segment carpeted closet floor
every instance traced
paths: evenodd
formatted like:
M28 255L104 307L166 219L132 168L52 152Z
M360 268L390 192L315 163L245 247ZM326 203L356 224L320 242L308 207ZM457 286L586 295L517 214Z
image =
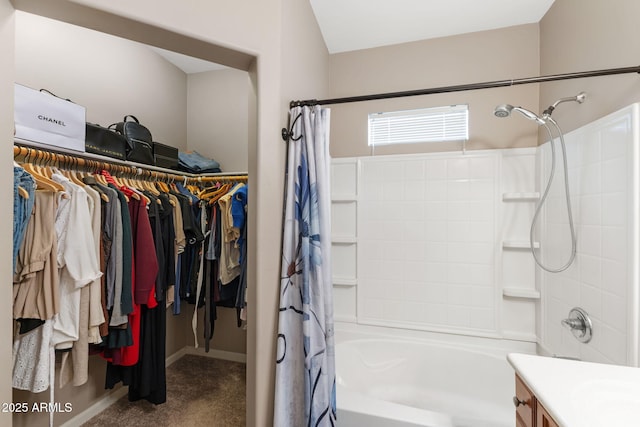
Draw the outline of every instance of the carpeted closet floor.
M129 402L127 396L120 399L114 404L87 422L82 426L101 427L117 425L121 427L166 426L197 427L206 426L232 427L245 425L245 391L246 387L245 364L200 356L186 355L167 368L167 402L157 406L145 401Z

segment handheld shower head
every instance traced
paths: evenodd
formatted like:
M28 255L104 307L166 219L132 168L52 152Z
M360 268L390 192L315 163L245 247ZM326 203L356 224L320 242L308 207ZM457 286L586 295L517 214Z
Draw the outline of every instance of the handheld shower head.
M495 116L501 118L509 117L513 108L514 107L508 104L502 104L495 107L494 114Z
M584 102L586 98L586 92L581 92L575 96L562 98L556 101L543 112L543 117L547 117L551 115L555 108L560 104L566 102L576 102L580 104Z
M531 111L521 107L517 106L513 106L509 104L502 104L497 106L494 110L494 116L501 118L509 117L514 110L519 112L528 119L534 121L540 125L545 124L544 120Z

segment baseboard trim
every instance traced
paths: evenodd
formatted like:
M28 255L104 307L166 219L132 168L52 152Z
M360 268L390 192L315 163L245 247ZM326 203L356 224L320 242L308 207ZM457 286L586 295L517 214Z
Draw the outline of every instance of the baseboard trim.
M113 404L121 398L127 395L128 391L128 387L120 387L100 399L80 413L61 425L60 427L76 427L82 425L101 412ZM204 348L196 348L192 346L186 346L166 358L166 366L169 366L187 354L203 356L237 362L246 363L246 354L217 350L210 350L208 353L204 351Z
M186 354L187 354L186 349L186 347L184 347L179 350L168 357L167 356L165 366L167 367L169 366L181 358Z
M247 364L246 363L246 354L226 351L213 349L210 349L209 352L205 352L205 349L202 347L195 348L194 346L186 346L180 351L185 351L185 354L196 355L225 360L243 363Z
M77 427L88 421L93 417L109 407L121 398L127 395L128 388L123 386L105 396L79 414L61 425L60 427Z

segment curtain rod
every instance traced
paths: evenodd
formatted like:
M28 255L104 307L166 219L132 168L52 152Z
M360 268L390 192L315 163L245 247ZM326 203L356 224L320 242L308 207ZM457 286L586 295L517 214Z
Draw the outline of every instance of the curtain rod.
M552 75L478 83L458 85L424 89L368 95L318 100L315 99L290 102L290 108L298 106L307 106L337 104L404 97L435 94L502 87L562 80L612 75L631 73L640 73L640 66L635 66L631 67L627 67Z
M39 144L19 139L14 139L14 158L21 157L26 158L36 163L52 163L63 164L93 170L103 169L117 173L124 173L145 178L150 178L158 180L166 179L180 182L186 180L192 183L214 182L218 180L227 181L247 181L248 173L242 172L195 174L147 165L129 162L90 153L77 152L58 147L50 149Z

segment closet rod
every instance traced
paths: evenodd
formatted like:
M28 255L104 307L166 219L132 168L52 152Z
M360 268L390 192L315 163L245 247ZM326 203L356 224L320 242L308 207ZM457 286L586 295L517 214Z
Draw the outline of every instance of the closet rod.
M337 104L404 97L435 94L493 88L535 83L539 83L562 80L612 75L632 73L640 73L640 66L635 66L631 67L627 67L590 71L569 73L544 76L476 83L406 91L338 98L319 100L314 99L297 101L290 101L290 108L298 106L307 106Z
M248 177L246 173L220 173L201 175L186 173L178 173L170 169L161 168L122 161L88 153L81 155L70 150L58 149L52 150L33 147L37 144L29 144L23 145L21 140L17 140L13 148L14 154L14 159L22 157L27 162L43 163L47 165L52 163L64 168L70 166L74 168L84 168L90 170L106 170L118 174L129 174L147 180L162 180L191 183L202 183L222 181L247 181Z

